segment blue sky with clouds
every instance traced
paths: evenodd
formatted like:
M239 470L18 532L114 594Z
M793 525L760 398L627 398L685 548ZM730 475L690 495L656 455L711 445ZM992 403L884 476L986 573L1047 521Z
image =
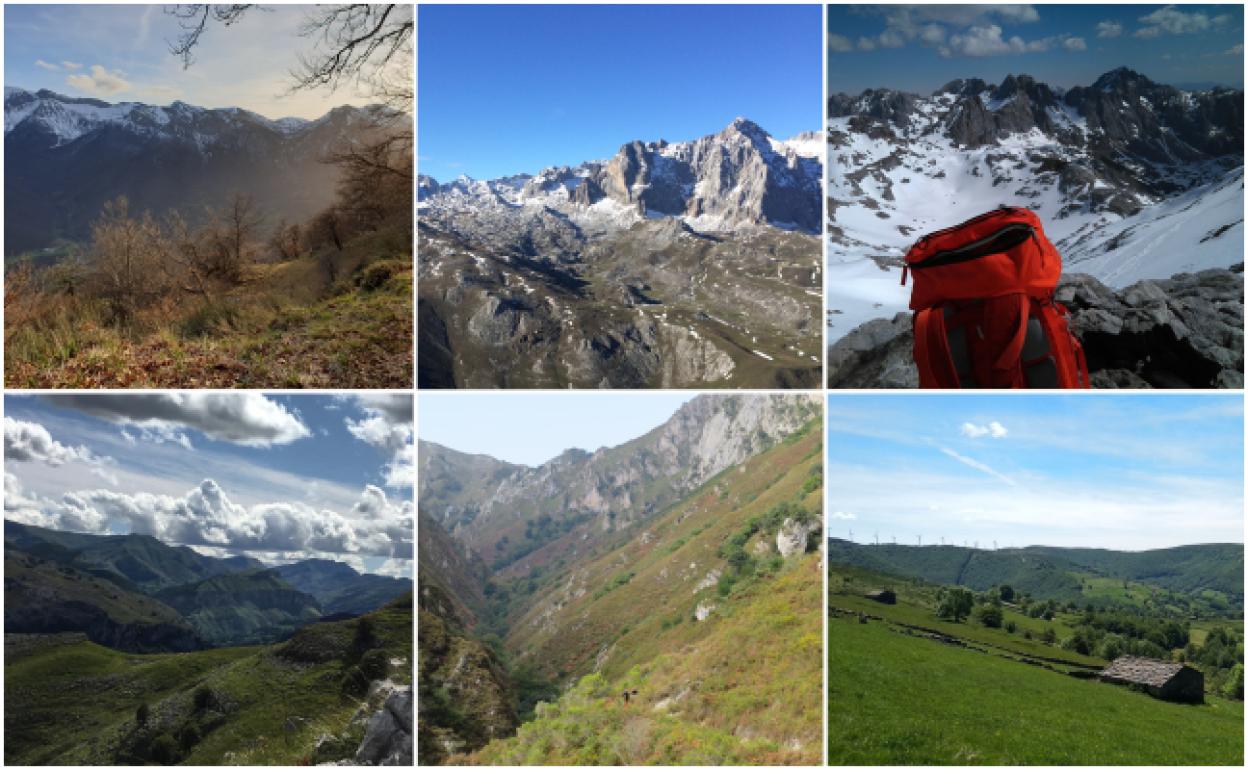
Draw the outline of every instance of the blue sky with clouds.
M188 70L169 51L169 42L179 37L179 21L165 13L162 5L6 5L5 10L5 85L35 90L43 87L73 97L92 97L111 102L136 101L165 106L176 99L202 107L241 107L271 118L291 116L313 119L341 104L369 104L368 94L355 90L289 92L291 70L299 67L299 54L311 51L311 42L297 34L309 6L268 6L250 13L229 28L210 24L195 53L195 62Z
M927 93L956 78L978 77L998 83L1008 74L1029 74L1054 86L1088 85L1104 72L1126 65L1159 82L1182 85L1215 83L1243 87L1243 5L1082 5L1024 5L828 6L828 92L857 93L872 86Z
M480 395L423 393L418 396L417 437L466 453L483 454L512 463L537 466L573 447L593 452L600 447L613 447L638 437L663 423L695 394L656 391L632 393L567 392L558 394L518 393Z
M1041 545L1099 547L1129 550L1209 542L1243 542L1243 403L1239 395L954 395L834 396L829 400L827 488L830 536L845 538L852 529L856 542L889 541L914 545L921 535L923 544L977 542L983 547Z
M750 118L774 135L784 138L821 127L822 59L821 10L819 6L606 5L490 6L426 5L418 9L418 91L420 172L445 180L464 174L477 178L490 178L610 157L626 142L637 140L687 141L721 130L739 115Z
M413 474L411 396L376 394L339 398L317 395L208 394L125 394L5 396L5 517L31 524L95 533L142 532L207 552L244 552L273 563L316 555L346 561L359 569L404 574L410 571L412 486Z

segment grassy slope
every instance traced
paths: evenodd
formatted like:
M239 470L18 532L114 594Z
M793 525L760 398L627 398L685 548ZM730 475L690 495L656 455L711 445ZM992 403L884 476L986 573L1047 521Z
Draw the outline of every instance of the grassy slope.
M341 292L327 295L321 270L312 259L255 266L250 280L208 308L195 298L152 310L145 332L126 335L99 323L91 307L77 302L71 315L51 313L34 328L6 328L5 382L8 387L122 388L127 387L290 387L399 388L412 386L412 265L410 255L378 260L376 253L394 253L384 234L370 234L351 242L337 262L346 279ZM367 265L388 267L392 276L371 291L353 284Z
M340 680L349 663L344 658L358 620L308 625L289 643L326 651L318 662L298 662L277 654L282 646L224 648L184 654L128 655L87 642L28 645L19 653L6 646L5 677L5 764L114 764L118 747L135 735L135 714L139 703L149 704L151 731L174 731L194 723L204 735L181 760L188 764L305 764L311 756L313 744L321 733L343 734L359 700L341 695ZM412 610L409 596L370 615L386 655L407 660L405 665L390 669L389 678L410 685ZM191 707L191 693L202 685L211 689L219 706L197 714ZM286 736L282 728L288 716L305 719L296 733Z
M493 743L471 759L484 763L592 763L763 764L819 762L822 729L820 715L821 575L816 554L791 557L775 571L737 584L726 597L713 585L696 588L709 572L726 568L717 549L751 517L782 501L799 500L808 510L821 511L821 487L803 489L822 460L821 429L813 422L806 431L711 480L698 492L637 532L619 547L550 581L551 589L514 622L506 643L518 661L536 664L565 680L600 671L555 703L544 706L537 720L522 727L517 737ZM703 601L717 605L707 621L693 621L693 609ZM640 691L627 706L616 696L626 688ZM746 548L750 553L769 540L755 535Z
M856 620L832 618L829 629L829 759L831 764L1054 764L1243 764L1243 703L1212 699L1203 707L1166 703L1123 688L1077 679L981 653L900 635L881 623L859 624Z
M68 567L58 565L15 552L6 552L4 567L6 582L5 600L11 610L16 610L26 603L46 603L54 599L59 602L78 602L97 607L117 624L164 624L187 627L187 623L173 609L153 598L123 589L111 582ZM12 590L10 583L31 585L30 592Z

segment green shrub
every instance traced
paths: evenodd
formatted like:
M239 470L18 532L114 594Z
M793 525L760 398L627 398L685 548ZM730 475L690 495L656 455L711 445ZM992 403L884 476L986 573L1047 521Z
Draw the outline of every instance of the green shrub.
M180 746L171 734L163 733L154 738L148 748L148 753L151 759L161 765L172 765L177 763L181 756Z
M1000 606L995 604L985 604L978 609L977 613L979 621L986 627L991 628L1001 628L1003 620L1003 612Z
M389 666L388 657L385 651L380 649L373 649L364 653L359 662L359 668L370 681L383 679L387 674Z
M194 710L198 713L206 710L214 705L215 699L214 695L211 689L206 686L201 686L194 691L193 698Z
M149 719L150 711L148 704L142 703L136 708L135 720L138 726L142 727L146 725Z
M341 692L344 696L357 699L362 698L368 693L369 681L359 666L352 666L347 669L342 678L340 684L340 688Z
M386 262L379 262L369 265L356 277L356 283L363 291L373 291L383 286L394 274L393 264Z

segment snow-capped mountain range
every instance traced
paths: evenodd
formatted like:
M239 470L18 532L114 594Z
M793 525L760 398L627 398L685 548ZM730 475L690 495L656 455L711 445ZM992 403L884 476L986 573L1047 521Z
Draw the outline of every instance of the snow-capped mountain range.
M445 224L470 211L482 218L506 217L514 221L518 210L555 212L590 230L613 230L649 218L676 217L697 231L723 231L745 226L764 225L810 232L819 232L822 141L815 131L784 141L775 139L754 122L739 117L720 132L687 142L634 141L624 145L612 158L487 181L478 181L464 176L443 184L426 175L419 178L420 217Z
M908 306L909 288L900 285L900 259L917 237L1004 204L1035 209L1063 257L1065 271L1088 273L1119 288L1144 278L1161 278L1206 267L1224 267L1243 261L1243 92L1228 89L1188 92L1155 82L1122 67L1098 78L1091 86L1066 90L1050 87L1027 76L1011 76L994 86L977 79L952 81L928 97L877 88L856 96L834 95L828 103L828 269L829 341L834 341L871 318L889 317Z
M235 191L251 193L271 216L305 218L333 200L338 169L323 162L326 156L373 129L371 108L337 107L315 121L289 117L273 120L240 108L209 109L176 102L164 107L131 102L113 104L95 99L72 98L46 90L32 91L5 87L6 206L6 249L10 254L48 246L59 239L82 240L104 202L121 194L129 198L133 210L149 210L156 214L176 208L192 218L205 207L220 205Z

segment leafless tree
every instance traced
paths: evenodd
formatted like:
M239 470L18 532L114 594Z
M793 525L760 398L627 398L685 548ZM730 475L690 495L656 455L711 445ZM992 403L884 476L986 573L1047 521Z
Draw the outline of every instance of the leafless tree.
M121 324L129 323L138 309L157 299L166 292L166 273L160 265L165 246L160 230L148 213L136 219L130 215L127 198L120 197L105 204L101 216L92 227L91 285L95 294L105 301L114 320Z
M241 20L248 11L255 7L253 4L182 4L166 7L165 12L177 18L182 32L175 41L169 42L170 52L182 59L184 68L190 67L194 60L193 53L210 20L228 27Z
M263 221L263 217L251 196L243 193L235 193L226 206L213 212L212 222L209 226L210 251L208 261L210 275L230 283L242 283L247 265L253 260L255 239Z
M302 232L298 223L288 224L286 220L282 219L277 224L268 242L281 261L290 261L302 257Z

